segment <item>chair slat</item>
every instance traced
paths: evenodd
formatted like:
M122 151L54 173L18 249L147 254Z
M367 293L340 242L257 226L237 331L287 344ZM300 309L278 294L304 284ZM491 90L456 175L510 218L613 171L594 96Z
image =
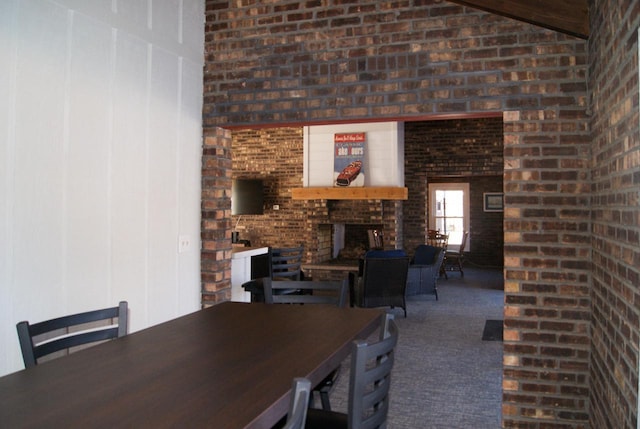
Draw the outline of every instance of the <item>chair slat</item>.
M273 280L270 278L262 278L266 303L286 303L331 304L341 307L345 307L348 288L348 278L341 281L308 281L286 280ZM291 291L291 293L279 293L276 291ZM303 292L299 295L297 291Z
M126 301L121 301L117 307L113 307L69 315L33 324L23 320L16 325L25 368L29 368L37 365L37 360L46 355L73 347L123 336L127 334L128 326L128 305ZM37 337L50 333L54 336L43 341L37 341ZM89 325L99 321L108 321L108 325L96 326ZM117 325L113 322L117 317ZM77 326L79 330L72 330ZM81 327L80 325L88 325L89 326Z

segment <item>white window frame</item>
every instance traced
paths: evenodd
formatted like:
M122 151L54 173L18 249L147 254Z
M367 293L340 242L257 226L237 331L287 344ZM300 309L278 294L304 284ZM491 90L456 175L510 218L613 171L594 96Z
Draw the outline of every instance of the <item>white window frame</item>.
M428 183L429 203L429 208L428 213L429 221L429 225L436 225L435 217L436 209L435 205L436 201L436 190L453 191L462 191L464 196L463 219L463 227L464 231L470 231L470 187L469 183ZM449 243L449 248L457 250L459 243ZM464 251L469 251L470 247L470 237L468 237Z

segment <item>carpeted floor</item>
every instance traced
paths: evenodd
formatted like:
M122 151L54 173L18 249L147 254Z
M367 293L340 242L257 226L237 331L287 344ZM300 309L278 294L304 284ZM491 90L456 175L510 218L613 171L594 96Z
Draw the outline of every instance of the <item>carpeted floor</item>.
M465 277L461 278L459 273L449 273L449 279L438 280L439 302L433 296L415 297L408 301L408 318L404 318L401 310L393 309L400 332L392 378L391 397L387 429L493 429L501 426L502 341L482 341L486 320L501 320L503 316L503 279L501 270L490 270L465 267ZM341 376L330 396L333 410L346 411L347 401L349 360L343 363Z

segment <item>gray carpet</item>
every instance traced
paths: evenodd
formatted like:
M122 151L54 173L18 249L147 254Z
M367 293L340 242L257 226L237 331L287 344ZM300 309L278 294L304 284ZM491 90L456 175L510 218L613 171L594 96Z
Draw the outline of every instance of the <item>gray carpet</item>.
M441 279L438 283L440 300L436 302L433 296L417 297L410 300L407 305L408 317L404 318L401 310L392 310L400 330L400 335L392 377L391 398L387 429L493 429L501 426L502 341L482 341L485 323L488 319L499 320L503 318L503 283L501 270L484 270L465 267L465 276L462 280L459 273L449 273L449 280ZM346 411L347 401L349 360L343 363L341 376L331 395L331 403L334 410Z

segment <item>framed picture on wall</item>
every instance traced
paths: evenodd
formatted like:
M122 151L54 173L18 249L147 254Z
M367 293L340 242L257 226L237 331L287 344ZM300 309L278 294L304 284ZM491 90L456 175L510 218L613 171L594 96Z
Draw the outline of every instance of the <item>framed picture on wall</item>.
M502 212L504 209L504 193L494 193L486 192L488 193L483 193L484 209L485 212Z
M365 178L365 171L364 164L366 136L366 132L355 132L351 133L336 133L334 136L334 186L343 187L360 187L364 186Z

